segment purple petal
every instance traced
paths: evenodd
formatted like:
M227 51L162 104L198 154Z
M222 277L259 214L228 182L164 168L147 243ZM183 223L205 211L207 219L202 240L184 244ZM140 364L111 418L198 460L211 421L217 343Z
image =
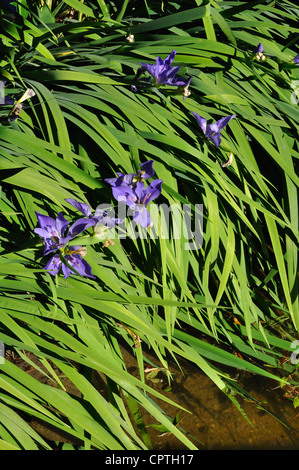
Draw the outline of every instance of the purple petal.
M132 174L127 174L123 176L122 183L122 185L126 185L129 186L133 183L134 177L135 179L136 175L135 173L130 173Z
M45 239L46 239L50 238L50 234L49 231L42 228L35 228L34 231L34 233L38 234L41 237Z
M57 214L56 223L57 230L61 237L64 234L65 230L69 224L69 223L64 217L62 213Z
M185 79L176 77L166 83L171 86L184 87L184 89L187 85L187 83Z
M73 238L95 224L94 220L91 219L81 218L72 224L72 225L69 229L68 233L66 238L72 239Z
M61 264L62 272L64 276L65 280L66 279L71 275L69 274L76 274L76 272L71 270L66 264L62 262ZM69 260L68 261L69 263Z
M236 114L231 114L233 115L229 116L223 118L218 121L215 122L215 125L217 127L217 131L215 129L214 132L218 132L219 132L235 117L236 117ZM211 127L214 126L214 124L211 124Z
M146 71L153 77L156 79L158 79L159 75L159 71L161 73L158 66L156 65L140 63L145 72Z
M93 218L96 219L100 219L107 215L107 212L103 210L98 206L95 211L94 214Z
M214 143L216 147L220 147L219 146L221 142L221 135L220 133L216 133L214 134L210 134L212 135L208 136L209 140L213 142Z
M123 223L124 221L124 219L118 218L113 218L108 216L104 218L103 221L107 227L112 228L113 228L117 225L119 225Z
M61 265L62 263L59 254L55 255L51 258L43 269L48 270L49 270L49 273L54 276L60 271Z
M119 218L114 218L107 216L97 220L96 222L95 229L95 233L101 227L105 226L110 228L114 228L117 226L115 225L121 224L125 221L124 220Z
M65 247L72 238L74 238L75 234L74 236L68 235L64 237L60 237L59 242L59 247Z
M117 173L118 176L114 178L110 178L103 180L112 186L122 186L120 185L126 186L131 185L136 175L135 173L129 174Z
M180 68L180 66L177 66L165 71L164 72L162 75L164 79L164 76L166 80L171 81L175 78L174 77L179 70Z
M164 60L164 62L163 60L165 66L170 67L171 67L171 65L174 59L176 54L176 50L173 50Z
M206 134L207 126L207 120L199 115L195 112L191 111L192 113L195 117L197 121L197 122L202 130L204 134Z
M39 213L35 211L37 218L39 224L42 229L46 228L48 226L56 226L56 222L53 218Z
M149 202L155 199L161 194L163 181L161 179L157 179L147 186L145 190L141 201L140 202L146 206L147 206Z
M129 186L114 186L116 187L112 187L112 192L115 199L120 202L125 202L127 205L131 207L137 200L137 196L133 188Z
M66 255L65 259L66 259L67 263L71 266L76 270L78 274L88 277L95 278L95 277L91 272L91 268L89 264L83 259L81 257L78 253L74 255ZM76 273L70 270L66 264L62 263L62 270L65 278L67 278L72 272L72 274L76 274Z
M144 207L141 208L136 210L132 219L142 227L145 228L151 225L152 223L148 210Z
M80 202L75 200L76 199L74 199L69 198L64 200L73 206L87 217L89 217L91 214L91 210L90 206L86 203L80 203Z
M104 179L104 181L111 185L112 186L118 186L122 183L123 177L122 179L123 173L122 176L116 176L118 177Z
M218 121L212 123L207 125L206 136L210 138L211 134L220 132L236 115L234 113L232 116L228 116L223 118Z
M263 46L260 42L259 44L254 52L255 53L259 53L263 52Z
M299 52L294 59L293 58L293 62L296 64L299 63Z
M191 77L188 77L190 78L186 80L188 81L186 81L184 86L187 87L189 87L192 79L192 75Z
M46 238L48 239L44 239L45 247L43 255L45 256L56 251L60 248L59 240L57 238L57 242L53 241L53 239L51 238Z
M150 178L154 176L153 161L154 160L149 160L144 163L140 164L141 170L138 170L138 172L143 179L145 179Z
M143 204L142 200L144 196L146 193L145 185L144 182L142 182L138 181L135 188L135 193L137 197L137 198L136 202L139 203Z
M156 59L156 65L142 63L140 64L143 70L143 71L147 71L156 81L156 83L165 83L165 80L167 80L167 76L165 74L172 70L171 65L174 59L176 52L174 49L164 60L159 57L159 55Z

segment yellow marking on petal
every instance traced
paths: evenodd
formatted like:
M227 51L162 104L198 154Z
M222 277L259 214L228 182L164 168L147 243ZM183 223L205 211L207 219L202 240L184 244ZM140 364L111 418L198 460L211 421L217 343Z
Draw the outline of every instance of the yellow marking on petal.
M67 250L65 254L66 255L79 254L81 257L85 257L87 253L87 251L86 247L80 247L79 249L73 250Z

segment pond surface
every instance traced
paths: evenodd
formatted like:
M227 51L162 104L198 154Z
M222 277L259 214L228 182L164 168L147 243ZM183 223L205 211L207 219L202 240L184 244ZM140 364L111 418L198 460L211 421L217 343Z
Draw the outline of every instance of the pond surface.
M180 412L180 425L188 434L189 439L200 449L213 450L268 450L281 449L290 450L299 449L299 408L295 409L291 401L284 397L284 392L278 387L278 383L264 378L260 376L239 372L240 385L267 408L277 419L269 413L258 408L256 404L248 401L239 396L235 396L252 424L248 422L228 397L203 373L191 364L181 360L179 361L183 374L174 363L170 367L174 380L170 391L163 391L164 374L159 373L157 377L161 377L161 383L155 383L154 387L167 397L192 413ZM185 448L173 435L164 435L151 431L150 434L155 450L173 449L178 450ZM173 418L179 410L169 406L162 401L158 404ZM127 361L132 363L132 373L137 374L132 358L128 355ZM148 425L153 422L152 418L148 416L144 418Z
M161 372L147 383L165 396L191 412L179 411L180 424L190 439L200 450L275 450L299 450L299 408L295 409L291 401L284 397L284 393L278 386L277 382L265 379L257 375L245 374L238 370L240 383L252 396L266 407L276 418L262 409L255 404L237 396L238 401L252 424L248 422L232 402L207 376L194 366L183 360L179 360L181 371L175 363L170 363L170 370L173 375L171 390L167 390L166 375ZM171 434L164 434L152 428L147 427L154 450L182 450L186 449L178 439ZM58 432L37 419L33 418L30 423L34 429L50 442L70 442L78 445L66 435ZM129 372L138 377L138 370L135 359L130 352L122 347L123 354ZM24 362L17 364L42 383L47 383L47 378ZM180 408L171 406L164 402L155 400L173 420ZM92 383L99 391L104 392L105 384L100 375L96 374ZM69 393L79 395L73 384L63 381ZM143 416L146 425L156 424L151 416L146 411ZM148 352L146 356L154 363L158 363Z

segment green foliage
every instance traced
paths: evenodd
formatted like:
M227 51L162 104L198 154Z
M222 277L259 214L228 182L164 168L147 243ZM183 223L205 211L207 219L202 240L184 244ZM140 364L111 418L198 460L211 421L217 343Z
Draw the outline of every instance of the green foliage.
M298 105L294 97L294 82L299 79L299 66L293 63L299 29L294 19L299 12L295 2L256 1L252 2L211 1L163 2L129 2L94 0L41 1L20 0L15 18L8 13L0 18L3 56L0 65L7 92L17 100L28 87L36 92L15 122L7 122L9 107L1 106L0 147L0 171L1 176L0 341L27 361L29 352L40 361L31 363L52 383L43 384L8 360L0 368L0 449L49 449L49 444L27 424L31 416L66 432L81 443L80 448L111 449L144 449L152 446L139 409L145 409L162 428L174 434L188 449L197 448L154 400L171 401L145 381L144 361L147 349L154 353L160 366L168 371L169 360L184 358L197 365L226 394L229 376L220 369L223 365L283 381L293 372L293 364L281 360L299 331L298 272ZM203 208L203 244L195 250L185 249L186 240L168 237L116 240L113 246L87 245L87 259L97 280L76 276L52 278L44 269L43 244L33 231L37 224L35 211L55 217L61 211L69 221L79 216L64 199L74 198L95 208L98 204L114 204L110 188L103 180L118 172L137 172L140 163L153 159L156 177L164 180L160 203L177 205L189 204L193 211L201 203ZM171 87L152 88L135 94L129 88L141 62L154 63L157 56L165 57L176 49L175 65L181 65L181 75L191 77L191 96L185 99ZM218 148L204 138L191 112L196 112L210 121L236 113L236 118L222 131L223 145ZM139 378L130 375L120 345L123 340L131 350L139 365ZM105 394L99 393L91 378L95 372L105 378ZM254 61L252 55L259 42L264 45L265 62ZM79 390L76 397L65 388L64 376ZM232 165L224 166L232 152ZM133 33L134 43L125 39Z

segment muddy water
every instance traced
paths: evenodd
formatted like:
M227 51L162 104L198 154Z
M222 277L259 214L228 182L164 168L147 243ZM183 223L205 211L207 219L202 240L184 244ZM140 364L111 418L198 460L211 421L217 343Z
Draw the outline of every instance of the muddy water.
M299 449L299 408L295 409L290 401L283 396L283 391L277 387L277 383L260 377L256 375L239 375L240 384L257 400L279 419L276 419L270 414L258 408L256 404L245 400L241 397L237 397L240 404L252 424L250 425L227 396L217 388L211 380L197 368L183 360L179 360L181 371L175 363L170 363L170 371L173 377L170 390L166 389L168 384L165 374L161 372L147 382L163 395L190 412L180 411L180 425L187 434L189 438L200 450L246 450ZM164 434L150 427L154 422L152 417L145 411L143 417L155 450L185 450L184 446L172 434ZM34 418L31 422L32 427L51 442L71 442L68 435L63 435ZM124 358L129 372L135 376L139 376L138 369L134 356L122 347ZM163 401L156 401L173 420L180 408L171 406ZM105 384L99 375L93 379L94 386L102 392ZM40 377L37 370L26 371L42 382L46 381L44 376ZM77 395L77 391L71 383L64 383L70 393ZM154 357L149 353L145 353L146 357L158 365ZM24 363L19 365L26 370L29 366ZM239 371L231 371L236 375Z
M164 395L192 413L180 412L181 426L188 435L189 439L200 449L213 450L244 450L299 449L299 409L294 408L292 402L285 398L282 390L277 388L277 383L254 375L237 376L240 383L256 400L267 408L277 419L254 403L247 401L241 397L236 397L251 423L249 423L226 395L203 373L197 368L184 361L179 361L183 374L174 364L170 366L170 370L173 374L173 381L171 391L163 391L165 384L165 376L160 371L156 378L160 378L160 382L156 382L152 385ZM154 448L158 450L172 449L179 450L184 448L180 442L172 435L164 435L151 429L150 434ZM173 418L180 409L171 407L161 401L159 405ZM131 372L137 375L137 370L133 364L132 358L128 355L127 360L132 363ZM151 424L154 420L149 416L145 416L146 423Z

